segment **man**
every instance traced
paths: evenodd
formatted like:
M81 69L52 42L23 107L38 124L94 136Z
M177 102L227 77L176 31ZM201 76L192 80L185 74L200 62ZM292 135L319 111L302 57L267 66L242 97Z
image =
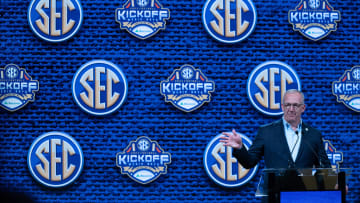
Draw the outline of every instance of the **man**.
M331 168L330 162L324 149L321 133L317 130L308 125L302 121L301 116L305 110L306 106L304 102L304 97L303 93L297 90L289 90L285 92L281 106L284 114L282 119L261 127L251 147L247 151L243 144L240 135L234 130L230 133L223 133L224 136L219 141L224 143L224 146L229 146L234 147L233 154L242 165L244 168L251 168L255 166L264 155L265 164L266 168L310 168L314 167L319 168Z

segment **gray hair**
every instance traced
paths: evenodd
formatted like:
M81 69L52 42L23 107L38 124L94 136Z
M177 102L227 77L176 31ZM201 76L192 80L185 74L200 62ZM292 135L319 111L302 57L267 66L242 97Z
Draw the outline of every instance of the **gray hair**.
M304 98L305 100L304 95L300 90L294 89L290 89L288 90L284 93L282 100L282 103L284 103L284 99L287 94L290 94L297 93L301 95L301 103L304 104Z

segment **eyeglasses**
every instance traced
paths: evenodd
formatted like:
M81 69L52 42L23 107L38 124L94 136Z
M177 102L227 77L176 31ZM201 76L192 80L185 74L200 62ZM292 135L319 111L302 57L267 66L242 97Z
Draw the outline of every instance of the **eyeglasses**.
M294 104L289 103L285 103L283 104L286 109L290 109L292 107L296 110L297 110L305 104L293 103Z

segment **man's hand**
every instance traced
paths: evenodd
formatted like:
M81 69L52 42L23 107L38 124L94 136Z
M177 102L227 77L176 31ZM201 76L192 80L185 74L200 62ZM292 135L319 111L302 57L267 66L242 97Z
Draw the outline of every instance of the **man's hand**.
M348 193L348 189L349 191L348 185L346 185L345 189L345 193L347 196ZM335 190L338 190L339 189L339 185L337 183L335 186Z
M241 149L243 144L241 136L234 130L233 128L232 133L228 133L224 132L221 134L224 135L224 136L220 138L220 142L223 142L224 144L224 146L230 146L234 148Z

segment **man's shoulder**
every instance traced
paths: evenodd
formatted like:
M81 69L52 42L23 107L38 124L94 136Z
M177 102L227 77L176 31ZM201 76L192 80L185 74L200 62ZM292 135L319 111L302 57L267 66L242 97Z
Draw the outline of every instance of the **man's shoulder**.
M265 129L277 127L281 127L282 125L282 119L278 120L277 120L267 124L263 125L259 128L264 129Z
M303 123L302 125L304 126L301 128L305 129L305 131L315 132L320 133L320 131L314 127L313 127L308 124L304 122Z

